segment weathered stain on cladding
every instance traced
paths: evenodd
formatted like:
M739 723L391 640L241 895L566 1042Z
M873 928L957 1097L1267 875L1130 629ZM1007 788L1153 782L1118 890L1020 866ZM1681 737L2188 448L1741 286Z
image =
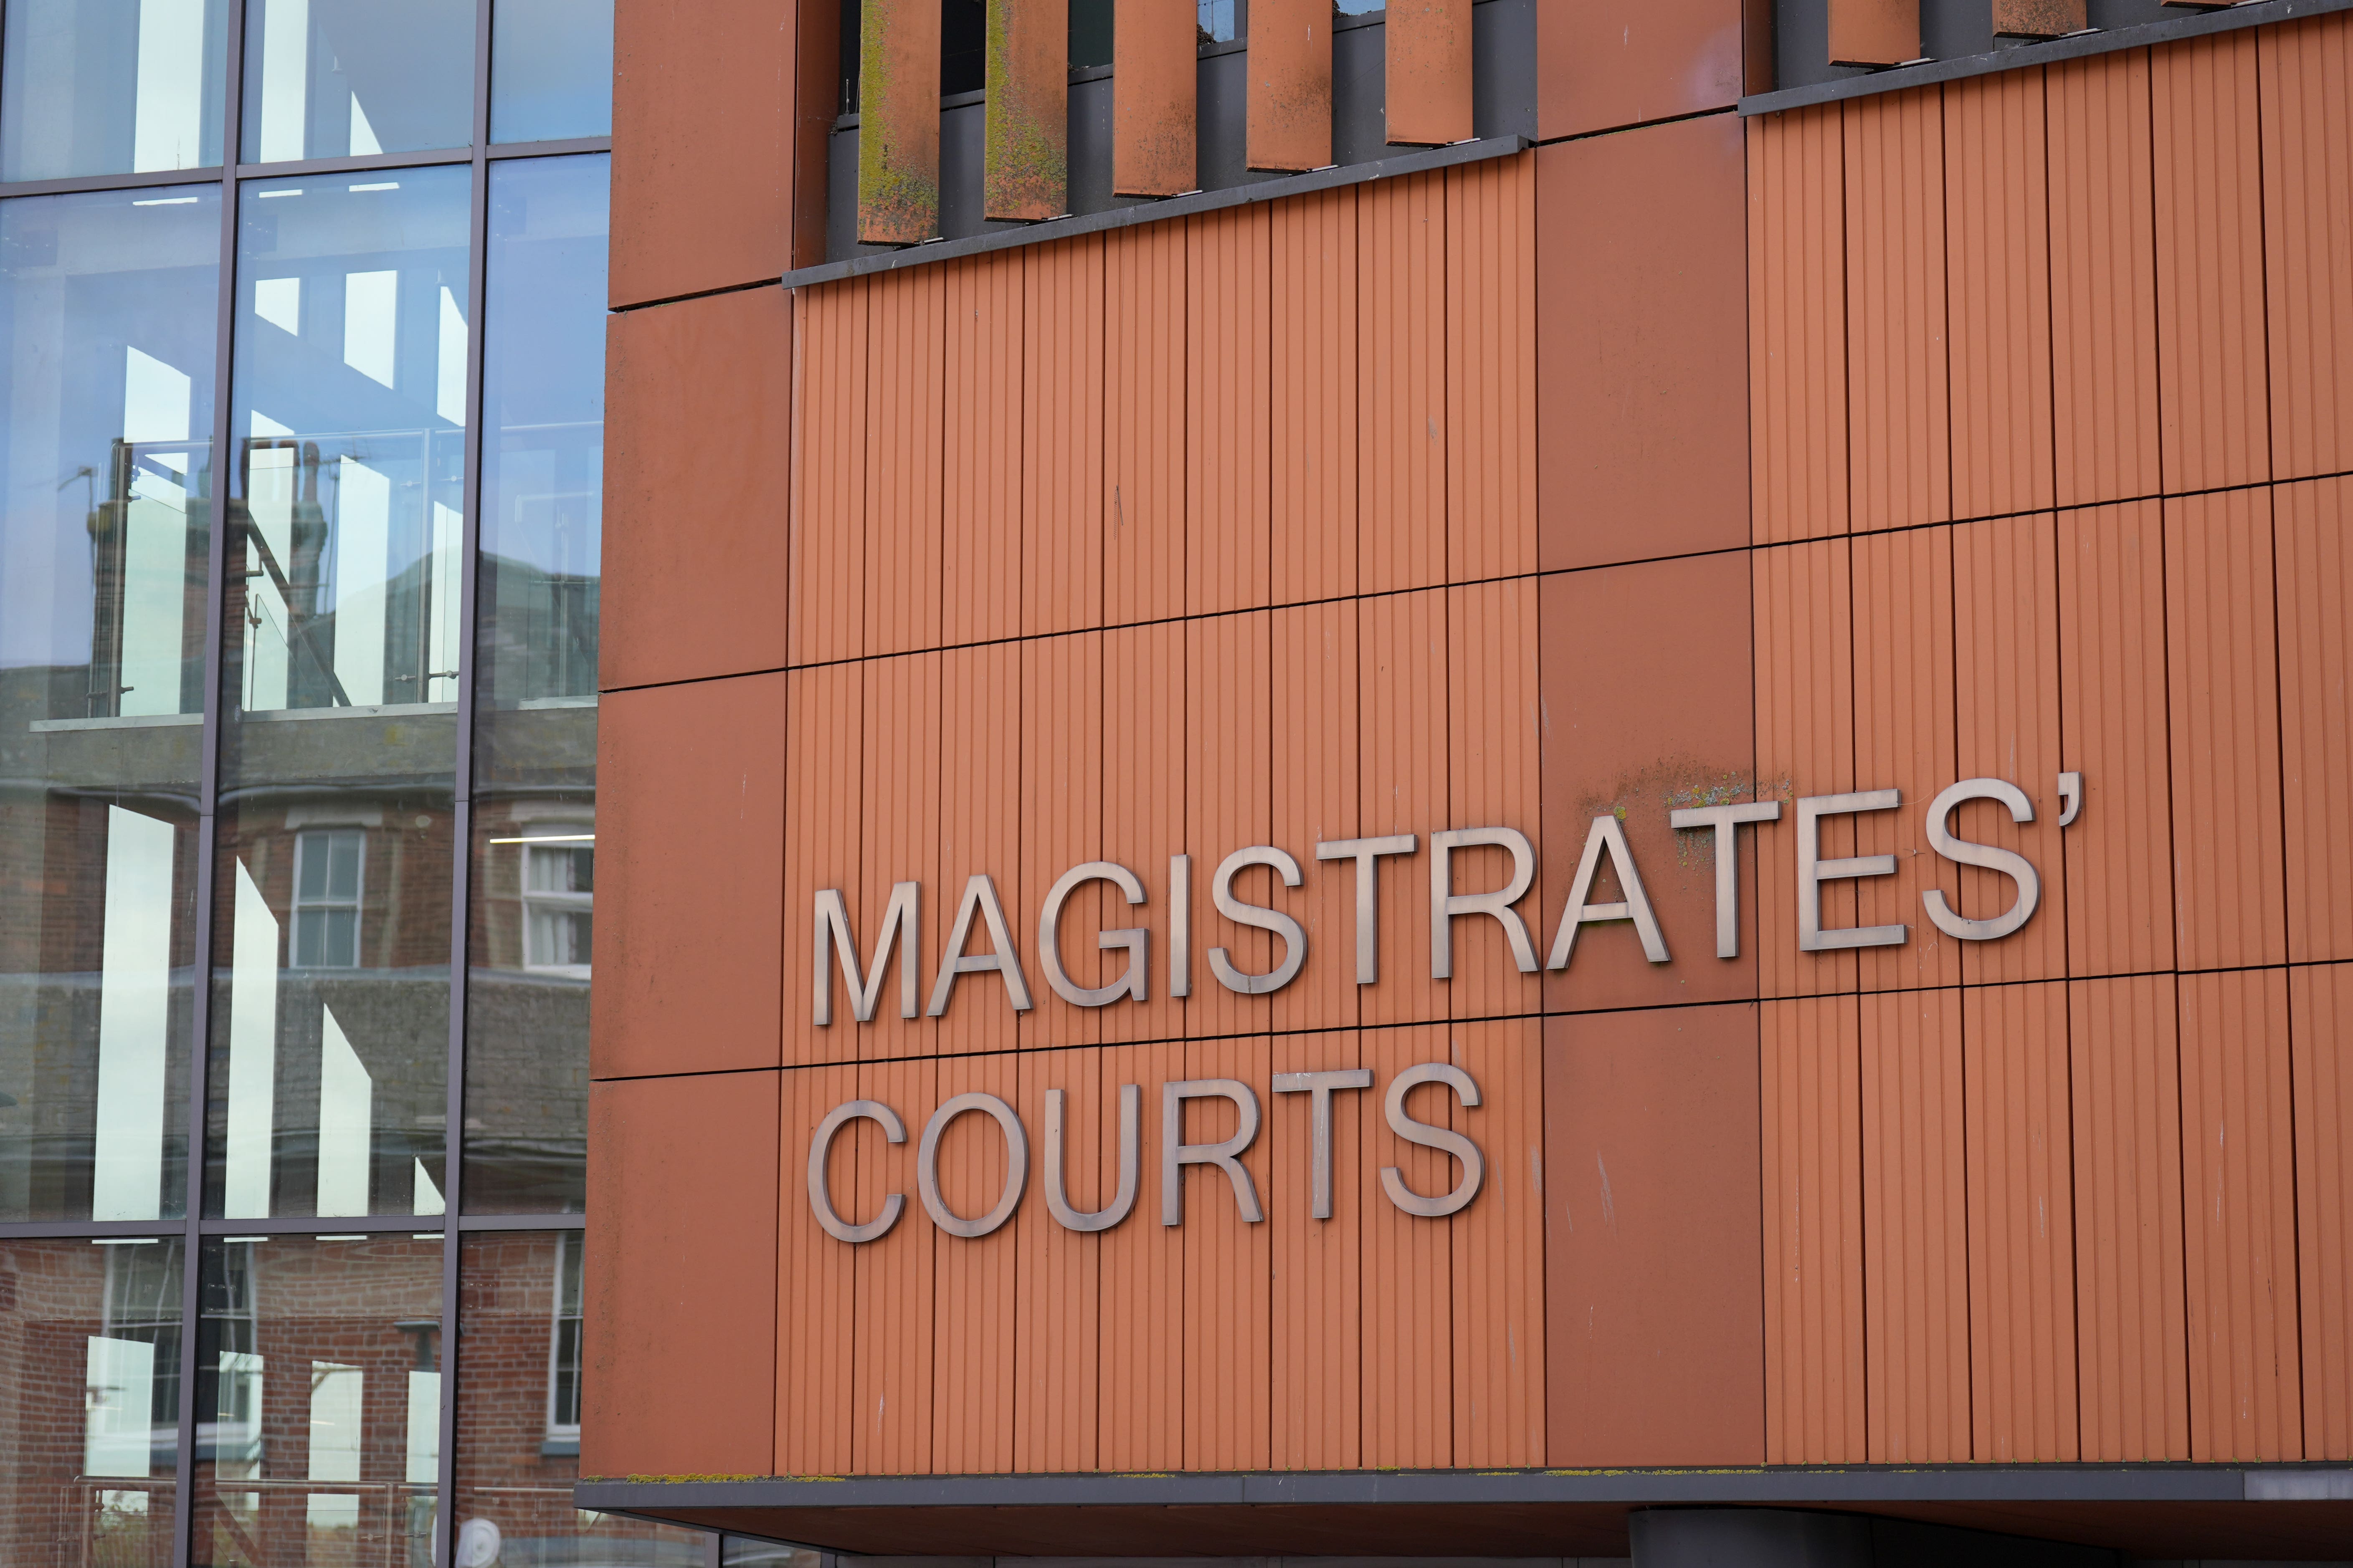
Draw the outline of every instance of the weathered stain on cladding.
M940 21L939 8L913 0L864 0L861 8L861 78L859 89L860 133L858 188L858 237L860 243L910 245L940 236L938 174Z
M989 219L1035 221L1062 216L1068 209L1066 38L1068 32L1068 0L989 0L987 7L984 210Z
M2088 26L2086 0L1993 0L1993 31L1997 37L2050 38L2084 30Z

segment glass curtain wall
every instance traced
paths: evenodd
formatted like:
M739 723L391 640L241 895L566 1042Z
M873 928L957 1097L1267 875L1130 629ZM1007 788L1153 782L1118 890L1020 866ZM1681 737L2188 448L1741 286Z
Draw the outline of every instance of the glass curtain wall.
M595 771L611 0L8 0L0 19L0 1561L79 1565L702 1564L714 1553L703 1537L577 1512L587 1009L595 894Z

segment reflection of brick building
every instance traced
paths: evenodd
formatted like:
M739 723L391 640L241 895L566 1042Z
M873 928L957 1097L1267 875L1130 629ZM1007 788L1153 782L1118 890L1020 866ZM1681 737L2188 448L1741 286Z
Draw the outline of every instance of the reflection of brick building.
M194 821L200 730L176 719L51 718L82 713L88 666L0 670L0 1219L90 1217L111 842L119 820L148 828L140 850L156 860L145 879L171 889L148 960L168 991L162 1045L167 1105L184 1094L193 935L189 898L196 846ZM174 1213L185 1187L174 1158L165 1160L153 1213ZM178 1149L181 1122L168 1116L155 1135Z
M519 1568L545 1562L606 1562L598 1548L570 1545L584 1533L613 1544L610 1554L647 1568L687 1568L701 1562L701 1543L683 1532L608 1516L583 1515L574 1509L571 1488L578 1474L582 1236L577 1233L477 1233L464 1239L459 1303L458 1457L453 1508L459 1528L477 1518L495 1524L502 1539L501 1563Z
M439 1428L440 1238L399 1235L341 1241L287 1237L206 1247L195 1397L199 1439L195 1562L242 1568L317 1563L426 1563Z
M180 1247L174 1241L115 1247L63 1240L0 1245L0 1563L158 1568L169 1561L179 1362Z

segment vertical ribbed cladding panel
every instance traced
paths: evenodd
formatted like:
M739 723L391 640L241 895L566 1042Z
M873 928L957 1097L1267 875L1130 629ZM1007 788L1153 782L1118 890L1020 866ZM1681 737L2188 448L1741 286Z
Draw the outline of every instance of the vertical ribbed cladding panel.
M1182 1166L1186 1237L1184 1466L1195 1470L1263 1470L1270 1467L1271 1422L1271 1224L1245 1222L1233 1184L1216 1164ZM1239 1079L1259 1097L1262 1119L1271 1091L1271 1043L1262 1036L1189 1042L1185 1047L1186 1078ZM1238 1107L1220 1096L1192 1100L1184 1107L1181 1137L1191 1142L1223 1141L1239 1130ZM1239 1158L1255 1184L1262 1213L1273 1161L1263 1119L1259 1134Z
M1864 1218L1863 1276L1867 1336L1869 1456L1873 1463L1964 1462L1971 1458L1970 1352L1960 992L1947 990L1863 995L1860 1000L1861 1107Z
M1068 1230L1053 1219L1043 1198L1045 1094L1055 1088L1064 1092L1064 1195L1075 1209L1091 1215L1109 1206L1118 1188L1118 1088L1106 1083L1103 1052L1093 1049L1024 1053L1019 1058L1019 1096L1012 1100L1031 1139L1029 1186L1011 1225L1018 1273L1014 1293L1014 1386L1011 1469L1029 1473L1071 1473L1097 1468L1097 1402L1101 1386L1101 1240ZM1142 1189L1123 1229L1151 1224L1157 1218Z
M1748 244L1753 538L1761 543L1844 533L1849 526L1849 392L1846 299L1845 174L1840 103L1748 119Z
M1526 834L1532 847L1541 842L1541 742L1538 729L1537 582L1532 576L1449 589L1448 598L1448 826L1506 826ZM1542 1009L1543 971L1520 971L1503 922L1484 915L1452 920L1452 979L1446 986L1450 1009L1456 1019L1535 1013ZM1451 861L1451 891L1473 893L1507 887L1514 869L1509 852L1493 847L1456 851ZM1527 930L1530 953L1539 967L1548 956L1546 910L1534 881L1514 907Z
M2165 501L2167 614L2179 962L2185 970L2280 963L2287 957L2284 844L2281 824L2280 719L2270 489L2263 489Z
M1101 237L1090 236L1031 249L1025 265L1020 574L1023 635L1031 636L1091 627L1101 624L1103 598L1103 255Z
M873 656L938 646L941 627L944 288L943 268L915 268L883 275L870 285L870 340L865 489L867 500L864 651Z
M1345 187L1273 203L1271 215L1271 312L1273 338L1271 366L1272 599L1278 605L1353 595L1357 589L1357 188Z
M1430 585L1444 581L1446 561L1445 325L1445 213L1442 173L1366 184L1358 189L1359 499L1359 584L1368 594Z
M1954 811L1949 825L1961 838L2021 852L2038 871L2041 901L2026 926L2010 938L1990 942L1960 942L1968 984L2063 978L2067 973L2067 907L2056 783L2061 769L2082 769L2063 749L2055 520L2039 515L1965 524L1954 530L1958 740L1957 768L1947 778L1998 777L2019 786L2035 805L2034 821L2018 825L2000 802L1974 801ZM1990 918L2010 908L2021 889L2008 876L1973 867L1958 867L1959 911L1971 918Z
M1109 630L1103 637L1103 714L1101 802L1103 856L1134 872L1144 883L1150 903L1134 922L1150 927L1150 1004L1104 1008L1101 1026L1105 1042L1180 1036L1187 1003L1176 999L1169 859L1187 844L1186 722L1186 626L1179 622ZM1207 876L1197 856L1190 880L1197 904L1206 900ZM1191 967L1196 988L1208 978L1197 949Z
M1388 6L1385 46L1387 141L1392 145L1445 145L1473 137L1472 0L1398 0Z
M2264 301L2263 197L2255 33L2237 31L2182 41L2152 51L2151 89L2160 423L2164 488L2168 494L2260 480L2270 476L2271 442Z
M1361 1292L1363 1465L1372 1468L1435 1468L1454 1466L1452 1359L1443 1349L1453 1342L1451 1252L1448 1222L1407 1215L1388 1200L1377 1173L1394 1165L1412 1190L1425 1194L1451 1190L1458 1169L1444 1153L1399 1140L1387 1125L1382 1101L1392 1078L1412 1065L1451 1059L1446 1025L1363 1031L1356 1061L1375 1074L1370 1090L1348 1097L1361 1119L1364 1155L1356 1174L1364 1205L1363 1278L1377 1287ZM1452 1092L1434 1084L1411 1090L1406 1110L1418 1121L1446 1124Z
M944 421L943 466L942 640L949 645L999 639L1019 633L1022 568L1020 438L1023 374L1024 268L1029 252L1015 250L945 263Z
M1271 838L1299 858L1305 880L1292 903L1308 934L1310 960L1296 980L1272 996L1272 1026L1278 1030L1354 1026L1360 1019L1356 964L1355 876L1351 862L1315 863L1312 858L1316 843L1358 837L1360 749L1358 608L1344 602L1278 609L1271 616ZM1396 895L1410 897L1403 861L1388 860Z
M817 811L863 811L860 876L845 889L861 974L871 969L882 933L882 916L896 884L912 880L920 886L915 1019L901 1017L900 952L884 973L871 1023L855 1022L837 954L824 976L810 975L810 983L831 985L835 1000L828 1045L855 1043L860 1059L873 1060L929 1054L936 1047L937 1026L921 1016L957 892L944 887L938 868L942 656L926 653L855 665L862 679L863 718L862 759L851 798L819 796ZM809 826L814 833L839 831L849 816L816 816ZM786 963L812 968L811 942L786 952ZM805 917L818 885L792 891ZM787 1030L808 1020L805 1012L786 1016ZM853 1054L837 1047L826 1053L838 1058Z
M2353 685L2353 481L2332 479L2274 489L2284 806L2288 841L2296 847L2286 862L2289 954L2296 962L2353 959L2353 712L2346 696Z
M2054 64L2046 70L2056 494L2060 505L2079 505L2155 494L2159 490L2157 298L2148 54L2137 48Z
M1848 375L1852 414L1851 475L1853 526L1859 531L1911 525L1951 518L1943 126L1940 89L1932 88L1852 100L1845 106Z
M1186 1034L1194 1039L1265 1030L1271 1016L1271 997L1244 995L1228 989L1211 972L1209 952L1222 947L1234 968L1246 974L1265 974L1281 962L1282 945L1271 932L1229 921L1214 908L1214 876L1224 858L1243 847L1269 844L1271 826L1271 616L1264 612L1186 622L1186 827L1182 845L1193 856L1193 994L1186 1010ZM1303 889L1285 889L1272 868L1252 867L1238 872L1231 888L1236 900L1298 914L1305 906L1301 895L1309 868L1303 865ZM1284 846L1296 858L1303 846Z
M1174 196L1197 188L1197 13L1154 0L1118 0L1114 29L1113 189L1122 195Z
M806 1178L807 1162L816 1127L833 1108L858 1096L857 1068L847 1066L786 1070L782 1075L777 1312L776 1466L782 1475L841 1474L851 1468L855 1398L851 1379L859 1321L855 1294L855 1249L824 1233L814 1215ZM828 1168L828 1191L838 1195L856 1193L857 1146L854 1137L839 1137L832 1145ZM872 1213L861 1210L850 1217L870 1220Z
M1271 388L1271 211L1262 205L1187 219L1186 609L1195 616L1265 605L1269 601L1271 553L1269 393Z
M1952 363L1952 501L1956 517L1980 517L2050 507L2053 502L2049 216L2047 208L2044 72L2003 71L1951 83L1945 88L1945 180Z
M1854 659L1850 589L1850 544L1841 539L1754 552L1757 795L1766 800L1856 790ZM1780 820L1757 828L1757 942L1762 994L1768 996L1851 992L1856 988L1857 963L1854 952L1805 953L1798 949L1794 806L1788 806ZM1821 887L1820 904L1823 929L1858 925L1854 882L1843 879ZM1856 836L1852 816L1832 816L1820 824L1820 853L1825 859L1852 856Z
M1312 1217L1311 1096L1299 1093L1274 1095L1265 1109L1265 1138L1272 1144L1268 1189L1261 1196L1272 1235L1270 1463L1274 1469L1353 1469L1361 1464L1361 1301L1369 1282L1364 1277L1361 1233L1367 1202L1387 1202L1366 1180L1364 1106L1375 1091L1333 1091L1330 1132L1331 1215L1323 1221ZM1360 1035L1346 1031L1276 1036L1271 1043L1273 1073L1321 1071L1360 1065Z
M1963 993L1973 1453L1992 1462L2073 1461L2079 1449L2068 1004L2064 983L1972 987Z
M859 87L858 238L861 243L911 245L940 236L939 154L942 20L939 8L926 0L860 0L861 68Z
M988 0L987 10L984 183L984 212L988 219L1039 221L1070 213L1068 144L1069 0Z
M813 1027L814 896L822 889L836 889L861 902L850 911L860 929L860 946L871 952L869 931L879 928L881 906L864 907L861 832L865 801L864 695L860 666L846 664L788 672L782 974L781 1060L786 1065L857 1060L863 1044L842 990L836 988L832 1024L823 1030ZM936 940L927 942L927 956L936 949ZM838 987L839 969L828 969Z
M1126 1222L1103 1234L1098 1244L1101 1298L1122 1305L1100 1320L1100 1372L1095 1409L1099 1468L1114 1471L1168 1471L1184 1466L1187 1237L1199 1234L1190 1226L1170 1227L1161 1225L1157 1125L1159 1085L1188 1076L1183 1042L1104 1049L1102 1055L1105 1151L1114 1151L1118 1087L1136 1083L1142 1097L1141 1168L1136 1206ZM1115 1152L1099 1156L1115 1179Z
M933 1464L935 1295L934 1239L938 1233L921 1208L915 1180L915 1158L922 1128L936 1107L935 1061L921 1060L863 1064L857 1070L857 1098L881 1100L897 1111L907 1130L904 1142L891 1144L877 1122L863 1118L843 1131L854 1152L854 1186L855 1208L844 1215L861 1224L879 1215L889 1194L903 1194L900 1219L881 1239L853 1247L857 1321L849 1345L853 1399L850 1472L870 1476L926 1473Z
M1249 16L1247 60L1246 162L1254 170L1304 172L1332 163L1333 76L1332 8L1322 0L1257 0Z
M2162 974L2069 984L2074 1210L2076 1321L2081 1458L2088 1461L2182 1459L2190 1454L2185 1314L2179 1053L2175 978Z
M799 460L795 464L788 616L790 658L797 665L856 657L862 651L865 559L865 503L869 281L852 279L799 292L799 374L793 404Z
M928 977L934 982L947 957L946 942L969 879L979 872L991 876L1018 943L1024 906L1020 883L1022 651L1017 644L999 644L946 651L942 655L938 896L929 900L934 912L927 921ZM937 1048L945 1055L1015 1047L1018 1019L1000 975L986 972L959 976L945 1013L938 1021ZM986 921L976 914L966 942L966 952L982 955L992 949ZM1034 1003L1043 981L1024 958L1026 976Z
M1546 1462L1546 1391L1545 1296L1543 1023L1532 1016L1454 1026L1451 1060L1472 1076L1482 1095L1479 1108L1451 1104L1451 1125L1473 1139L1485 1161L1484 1184L1472 1204L1447 1221L1451 1232L1454 1466L1530 1468ZM1460 1181L1460 1164L1446 1161L1443 1181Z
M1184 225L1164 223L1137 226L1105 236L1105 341L1103 616L1113 625L1176 616L1185 610L1187 247Z
M926 1215L910 1212L903 1221L929 1238L934 1253L934 1300L944 1309L934 1313L934 1435L930 1469L940 1474L1004 1474L1015 1467L1017 1268L1026 1227L1054 1225L1041 1202L1024 1202L1008 1223L983 1238L958 1237L933 1225ZM1008 1171L1007 1140L993 1117L975 1110L959 1115L943 1132L936 1161L940 1196L950 1212L970 1219L988 1213L1001 1197ZM938 1061L939 1101L966 1091L990 1094L1021 1110L1019 1058L1008 1054ZM909 1142L919 1142L922 1132L910 1117ZM1043 1126L1034 1112L1022 1118L1028 1129Z
M1074 866L1103 858L1104 691L1103 636L1093 633L1022 642L1020 869L1018 887L1005 887L1008 914L1030 983L1035 1010L1021 1016L1017 1031L1023 1048L1099 1043L1104 1014L1140 1006L1129 999L1101 1008L1076 1008L1053 993L1038 938L1045 895L1059 877ZM1145 926L1154 905L1131 910L1123 893L1110 883L1090 882L1074 889L1062 910L1059 949L1066 971L1077 985L1092 989L1125 972L1126 952L1103 952L1096 946L1097 931Z
M2297 1198L2298 1273L2302 1329L2305 1458L2315 1459L2353 1458L2353 963L2298 968L2290 972Z
M1870 1458L1866 1415L1862 1117L1857 999L1847 996L1767 1002L1761 1005L1760 1078L1764 1206L1767 1462L1775 1465L1860 1463Z
M1431 979L1429 924L1429 833L1453 819L1449 802L1449 655L1446 595L1435 592L1374 597L1358 603L1361 760L1358 832L1366 837L1413 834L1417 847L1413 856L1379 858L1378 942L1379 984L1361 989L1357 1003L1366 1024L1383 1024L1445 1018L1451 1006L1445 984Z
M2353 468L2353 20L2338 14L2260 30L2273 472L2285 478Z
M2304 1458L2296 1268L2296 1223L2287 971L2276 970L2182 975L2179 984L2187 1304L2192 1458L2203 1462Z
M1859 855L1894 854L1895 875L1851 880L1855 925L1901 924L1910 929L1905 945L1861 949L1853 956L1860 989L1873 991L1957 984L1962 977L1961 946L1926 920L1921 900L1925 889L1938 889L1951 903L1960 885L1957 867L1931 851L1926 837L1925 808L1936 791L1955 777L1953 529L1936 527L1856 538L1852 544L1854 642L1854 773L1862 788L1898 787L1904 801L1899 810L1858 813L1842 819ZM1830 789L1801 770L1795 782L1801 795ZM1831 921L1826 890L1823 928L1849 922Z
M2076 821L2063 832L2070 972L2077 976L2168 970L2174 965L2172 795L2167 745L2165 560L2160 503L2147 502L2062 513L2057 522L2062 747L2065 768L2083 773L2087 799ZM2044 863L2046 886L2054 868Z
M1536 564L1535 153L1465 165L1447 173L1447 458L1449 579L1459 583L1534 572Z

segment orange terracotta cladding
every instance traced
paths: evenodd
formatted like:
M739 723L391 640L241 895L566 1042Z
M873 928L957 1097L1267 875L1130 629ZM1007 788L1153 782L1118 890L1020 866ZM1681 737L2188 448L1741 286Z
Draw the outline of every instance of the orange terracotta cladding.
M789 1474L2352 1458L2353 766L2345 342L2353 283L2344 211L2353 13L1761 116L1609 130L1731 102L1740 5L1683 0L1546 25L1545 56L1614 39L1633 74L1588 109L1545 85L1547 126L1599 134L1533 153L740 300L648 306L615 330L629 375L615 526L657 529L656 480L716 461L709 419L778 447L764 529L723 584L693 549L631 545L607 724L608 815L627 827L605 923L623 990L599 994L595 1072L608 1184L653 1156L662 1193L744 1180L744 1140L774 1165L773 1300L723 1462ZM597 1221L605 1256L724 1276L733 1319L767 1312L728 1215L699 1233L626 1203ZM674 1407L695 1358L631 1364L671 1298L605 1278L604 1406ZM983 1110L943 1125L930 1202L918 1177L928 1123L960 1094L991 1095L1019 1118L1027 1162L1011 1216L981 1237L955 1233L1007 1192L1008 1142ZM832 1110L868 1099L900 1122L849 1121L821 1166L841 1226L898 1216L871 1241L831 1234L811 1201L811 1142ZM704 1465L671 1421L600 1436L610 1472ZM1672 242L1598 232L1579 203L1640 214L1656 169L1706 174L1664 196ZM1216 1081L1176 1112L1188 1146L1257 1131L1231 1158L1166 1171L1165 1086ZM1120 1203L1125 1086L1138 1124L1131 1211L1105 1230L1064 1222ZM1825 861L1818 952L1800 944L1805 834ZM790 358L788 387L723 341L739 317ZM1713 39L1688 81L1643 63L1683 36ZM1408 1212L1463 1180L1474 1148L1482 1184L1453 1213ZM697 625L699 604L765 605L761 624ZM1386 1101L1401 1111L1467 1146L1400 1138ZM1278 1079L1359 1072L1320 1101ZM1801 800L1890 792L1807 821ZM733 1144L677 1133L751 1120Z

